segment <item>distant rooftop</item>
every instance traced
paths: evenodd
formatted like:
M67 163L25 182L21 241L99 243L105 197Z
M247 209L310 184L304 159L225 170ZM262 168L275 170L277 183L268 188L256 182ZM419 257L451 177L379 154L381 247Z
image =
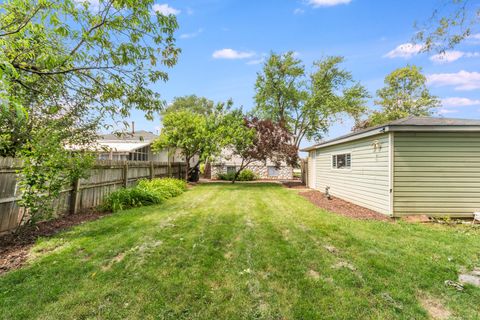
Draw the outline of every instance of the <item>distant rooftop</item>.
M157 138L158 136L148 131L142 130L133 132L128 132L117 134L111 133L113 134L103 134L99 135L99 141L105 142L109 141L114 142L122 142L122 141L131 143L132 142L150 142Z
M444 130L453 131L480 131L480 120L472 119L443 118L429 117L416 117L412 116L409 117L389 122L381 125L368 128L346 134L333 139L327 140L300 150L303 151L309 151L328 146L348 141L359 139L369 135L377 134L388 131L440 131Z

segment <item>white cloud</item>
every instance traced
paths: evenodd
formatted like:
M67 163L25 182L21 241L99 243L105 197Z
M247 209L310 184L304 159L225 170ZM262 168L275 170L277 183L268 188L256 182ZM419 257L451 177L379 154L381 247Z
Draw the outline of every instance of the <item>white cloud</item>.
M158 12L164 15L176 15L180 14L181 11L172 7L171 7L167 4L154 4L153 6L153 10L156 12Z
M480 33L476 33L471 35L466 38L465 44L470 45L479 45L480 43Z
M418 54L422 49L422 45L419 44L405 43L398 46L394 49L384 55L384 57L391 58L398 58L398 57L406 59Z
M309 0L308 3L310 5L314 7L314 8L323 7L329 7L338 5L343 4L347 4L351 2L351 0Z
M451 97L447 98L441 99L442 105L452 107L460 107L469 106L480 105L480 99L472 99L461 97Z
M299 15L304 13L306 11L300 8L296 8L296 10L295 8L293 12L295 15Z
M255 65L262 64L265 60L265 56L262 56L262 57L258 59L254 59L247 62L246 64L249 65Z
M445 52L433 55L429 59L437 63L447 63L455 61L459 59L465 55L465 53L461 51L445 51Z
M480 57L480 52L467 52L452 50L454 51L448 51L431 56L430 59L431 60L437 63L449 63L457 60L463 57L470 58L476 57Z
M253 52L241 51L237 51L233 49L226 48L226 49L217 50L213 52L212 57L216 59L244 59L253 57L256 54Z
M180 35L180 38L183 39L187 39L196 37L202 33L203 32L203 28L201 28L196 31L191 33L185 33Z
M441 108L438 112L440 114L445 114L458 113L458 110L454 110L445 108Z
M435 86L454 86L455 90L466 91L471 90L480 89L480 72L470 72L462 70L456 73L445 73L433 74L427 75L427 79L429 84Z

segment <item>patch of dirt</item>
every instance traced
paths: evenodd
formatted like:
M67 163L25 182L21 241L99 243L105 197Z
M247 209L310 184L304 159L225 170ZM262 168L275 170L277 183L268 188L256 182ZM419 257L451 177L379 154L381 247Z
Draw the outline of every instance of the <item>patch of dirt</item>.
M337 269L345 268L351 270L351 271L355 271L357 270L355 266L354 267L351 263L344 261L340 261L333 265L332 264L332 268Z
M429 223L433 221L428 216L424 215L412 215L408 216L405 216L401 217L402 220L406 222L415 223Z
M315 280L318 280L320 278L320 274L317 271L313 270L309 270L307 273L307 275L311 278Z
M322 192L317 191L313 190L298 193L310 201L310 202L319 207L338 214L352 218L366 220L395 221L387 216L372 210L359 206L333 196L330 200L326 198Z
M233 254L233 253L229 251L230 252L225 253L224 256L225 259L230 260L232 258Z
M126 254L125 252L122 252L117 255L106 265L102 266L102 271L106 271L110 269L115 263L119 263L120 262L125 258Z
M28 258L30 249L38 238L51 236L70 227L89 221L95 220L110 213L92 211L83 214L69 215L52 220L41 222L33 226L25 227L14 234L13 233L0 236L0 275L10 270L19 268L25 263Z
M323 247L330 253L334 254L338 253L338 249L335 247L331 245L324 245Z
M439 300L432 297L429 297L425 295L422 295L419 297L419 301L422 306L428 313L432 319L436 320L440 320L449 319L451 316L451 312L443 306L442 302Z

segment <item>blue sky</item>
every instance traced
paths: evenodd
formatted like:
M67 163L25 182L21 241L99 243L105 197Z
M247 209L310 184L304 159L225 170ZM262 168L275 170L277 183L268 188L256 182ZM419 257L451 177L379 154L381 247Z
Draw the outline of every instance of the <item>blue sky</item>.
M384 77L394 69L409 64L415 64L423 68L423 72L428 76L430 91L444 100L444 106L437 111L439 116L466 118L480 118L480 32L441 59L436 59L433 54L418 54L419 48L409 43L415 30L413 26L415 21L425 22L439 4L440 0L404 1L361 0L275 0L250 1L230 0L173 0L166 2L159 2L153 7L161 12L176 14L180 27L177 33L177 44L182 50L178 64L169 71L170 79L167 83L156 83L155 88L167 102L176 96L192 94L206 97L215 101L224 101L231 97L236 105L248 110L254 106L254 84L257 72L261 70L263 57L270 52L296 51L307 67L315 60L328 55L340 55L346 58L344 67L373 94L382 86ZM159 120L152 122L145 121L140 113L135 113L132 117L138 128L156 131L159 126ZM348 132L352 125L348 119L333 126L328 136L332 137Z

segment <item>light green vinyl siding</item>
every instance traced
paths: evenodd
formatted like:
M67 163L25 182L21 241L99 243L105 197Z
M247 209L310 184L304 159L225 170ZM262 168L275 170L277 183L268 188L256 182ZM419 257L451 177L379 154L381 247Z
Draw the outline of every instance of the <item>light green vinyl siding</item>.
M324 193L326 185L330 187L330 193L335 196L367 208L386 214L390 214L389 177L389 143L388 134L380 134L374 136L340 144L318 149L316 155L316 188ZM332 154L351 153L351 169L336 169L332 168ZM377 139L380 144L380 149L374 150L374 143Z
M466 132L395 132L394 141L394 215L422 214L433 215L472 216L472 212L480 210L480 133Z

